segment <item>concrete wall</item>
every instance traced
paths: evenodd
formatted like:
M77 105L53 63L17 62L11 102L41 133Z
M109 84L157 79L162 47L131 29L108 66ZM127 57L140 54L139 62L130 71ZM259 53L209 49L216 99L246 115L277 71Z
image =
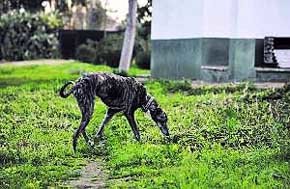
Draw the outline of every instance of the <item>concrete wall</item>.
M209 38L263 38L266 36L290 36L290 0L208 0L159 0L153 2L152 39L173 39L196 38L200 38L204 37Z
M263 38L266 36L290 36L290 1L288 0L239 0L237 6L238 6L237 17L237 23L236 34L232 36L235 38Z
M263 38L266 36L290 36L290 0L185 0L155 0L153 4L152 33L151 37L152 43L151 71L153 77L172 79L180 79L184 78L195 79L199 79L212 78L217 81L221 81L227 79L237 81L256 78L255 65L260 65L263 60ZM201 66L229 66L228 71L220 71L217 76L209 77L214 71L208 69L203 71Z
M229 63L229 44L230 40L227 38L202 38L202 65L213 66L227 66Z
M151 37L153 40L170 39L176 39L197 38L202 36L203 30L203 0L157 0L153 1L152 24L152 28Z
M234 81L255 80L256 75L255 68L255 50L256 40L254 39L231 39L230 41L229 54L229 80Z
M204 0L203 3L203 32L201 36L199 37L214 38L228 38L233 36L235 32L236 22L236 17L237 11L236 0Z
M156 78L175 79L181 79L185 78L194 79L200 79L200 72L201 64L200 66L202 56L201 47L202 43L201 39L180 39L178 40L152 40L152 48L153 50L151 56L151 76Z

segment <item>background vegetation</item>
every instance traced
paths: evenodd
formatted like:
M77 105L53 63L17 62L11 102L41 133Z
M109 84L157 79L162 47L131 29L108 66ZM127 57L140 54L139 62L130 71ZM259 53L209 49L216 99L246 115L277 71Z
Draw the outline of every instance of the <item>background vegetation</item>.
M59 51L60 46L64 47L65 40L59 45L58 34L58 30L65 28L74 29L106 30L106 22L111 20L107 14L107 10L101 5L100 1L75 0L69 1L65 0L53 1L47 1L43 4L41 0L32 1L24 0L4 0L0 7L0 60L7 61L27 60L43 58L55 58L60 56ZM104 64L113 67L118 67L120 58L124 34L121 32L120 34L106 35L101 41L95 41L89 40L85 43L73 48L73 56L82 61L95 64ZM148 0L147 4L138 7L138 33L135 44L133 58L139 68L150 69L150 42L152 1ZM83 16L72 11L74 9L80 10L80 8L85 9L88 15L87 19L83 20ZM77 28L80 25L86 25L86 27ZM120 32L122 30L122 26L120 26Z
M78 60L90 63L97 64L104 64L113 67L118 67L120 59L122 47L123 38L123 34L110 34L105 38L104 38L98 42L92 41L93 40L88 40L86 44L83 44L78 47L77 50L76 56Z
M52 14L34 13L15 11L11 11L7 13L0 16L0 59L10 60L27 60L41 58L56 58L58 55L58 43L57 34L55 29L61 26L62 22L59 18L57 14Z
M102 39L98 42L97 41L87 40L87 43L85 44L80 45L77 49L76 56L77 59L84 62L95 64L102 64L115 68L119 66L119 64L121 53L123 41L123 33L117 34L118 33L114 34L107 34L107 37ZM138 52L142 51L142 47L140 43L140 40L136 40L135 43L133 53L133 60ZM137 67L138 66L140 65L136 63Z
M0 174L0 188L41 188L49 186L61 186L65 180L80 173L76 170L83 166L86 159L103 158L110 173L108 183L110 187L115 188L121 187L144 188L286 188L290 187L289 146L289 94L285 94L281 100L270 102L258 100L262 96L272 92L268 90L257 90L249 84L235 85L229 85L221 87L205 87L192 89L189 82L147 81L146 85L147 89L158 101L168 114L171 137L170 141L163 139L159 130L149 118L140 111L136 112L141 135L141 143L136 142L128 124L124 118L120 116L115 117L105 130L105 136L93 150L86 146L82 138L80 141L78 154L73 154L71 146L72 131L78 127L80 114L74 98L62 99L58 96L58 91L65 81L78 78L82 73L90 71L113 71L109 67L92 65L75 62L67 64L54 65L10 66L0 66L0 161L1 165ZM87 129L90 134L94 134L105 113L105 106L97 99L94 116ZM129 74L134 75L148 73L148 71L133 68Z

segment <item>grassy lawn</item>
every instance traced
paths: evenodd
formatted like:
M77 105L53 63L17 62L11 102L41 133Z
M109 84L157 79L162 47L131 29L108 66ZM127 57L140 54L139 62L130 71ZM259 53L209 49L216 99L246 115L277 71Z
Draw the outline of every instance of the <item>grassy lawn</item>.
M103 158L106 163L106 168L109 172L108 186L112 188L263 188L290 188L290 167L289 100L289 96L271 103L257 100L253 97L249 100L243 100L245 96L264 95L270 91L256 90L246 84L216 88L211 87L191 89L187 82L150 81L146 82L147 89L158 101L168 114L171 140L167 141L162 138L159 130L149 118L140 111L137 112L137 120L141 134L141 143L136 142L125 118L121 116L115 116L105 129L105 139L93 150L86 146L84 140L80 137L77 154L73 153L71 143L73 131L78 127L80 119L80 113L74 98L61 99L58 95L58 91L65 81L78 78L83 72L102 71L112 72L111 68L104 66L97 66L75 62L56 65L38 65L22 66L0 65L0 188L43 188L62 185L63 181L79 175L78 169L82 167L87 159ZM106 107L97 99L94 117L87 128L88 134L94 134L105 113ZM132 68L129 75L148 74L148 71Z

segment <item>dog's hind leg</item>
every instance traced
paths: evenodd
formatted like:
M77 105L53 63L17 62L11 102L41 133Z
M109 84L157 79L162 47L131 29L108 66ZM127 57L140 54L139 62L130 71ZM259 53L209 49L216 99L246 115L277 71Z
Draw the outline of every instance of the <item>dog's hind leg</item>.
M100 138L102 136L105 125L110 121L115 114L121 111L121 109L115 109L109 108L107 111L105 116L95 136L96 138Z
M89 122L93 113L94 104L94 100L90 100L86 101L83 99L78 99L78 103L82 114L82 117L81 122L79 127L76 131L73 136L73 150L76 151L77 141L79 137L80 134L82 134L87 144L89 144L89 138L86 133L85 130L85 129Z
M134 117L134 113L128 113L130 114L125 114L126 117L130 125L135 137L137 141L140 141L140 137L139 130L138 130L136 122Z
M77 141L79 137L80 134L84 132L84 129L87 125L89 123L89 119L88 118L84 118L84 116L82 119L79 127L76 131L73 136L73 149L75 153L76 151Z

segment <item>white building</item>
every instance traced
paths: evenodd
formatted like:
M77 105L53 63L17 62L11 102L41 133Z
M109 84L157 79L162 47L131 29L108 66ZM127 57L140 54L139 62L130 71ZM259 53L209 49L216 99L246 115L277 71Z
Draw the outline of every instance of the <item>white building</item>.
M258 67L264 65L264 41L265 36L284 37L290 37L290 0L153 0L153 6L152 29L152 64L151 68L153 77L177 79L183 78L200 79L211 81L225 81L251 79L254 80L258 79L264 80L266 70ZM279 72L288 73L289 69L276 68L275 73ZM290 43L283 46L290 49ZM282 80L290 75L280 76Z

